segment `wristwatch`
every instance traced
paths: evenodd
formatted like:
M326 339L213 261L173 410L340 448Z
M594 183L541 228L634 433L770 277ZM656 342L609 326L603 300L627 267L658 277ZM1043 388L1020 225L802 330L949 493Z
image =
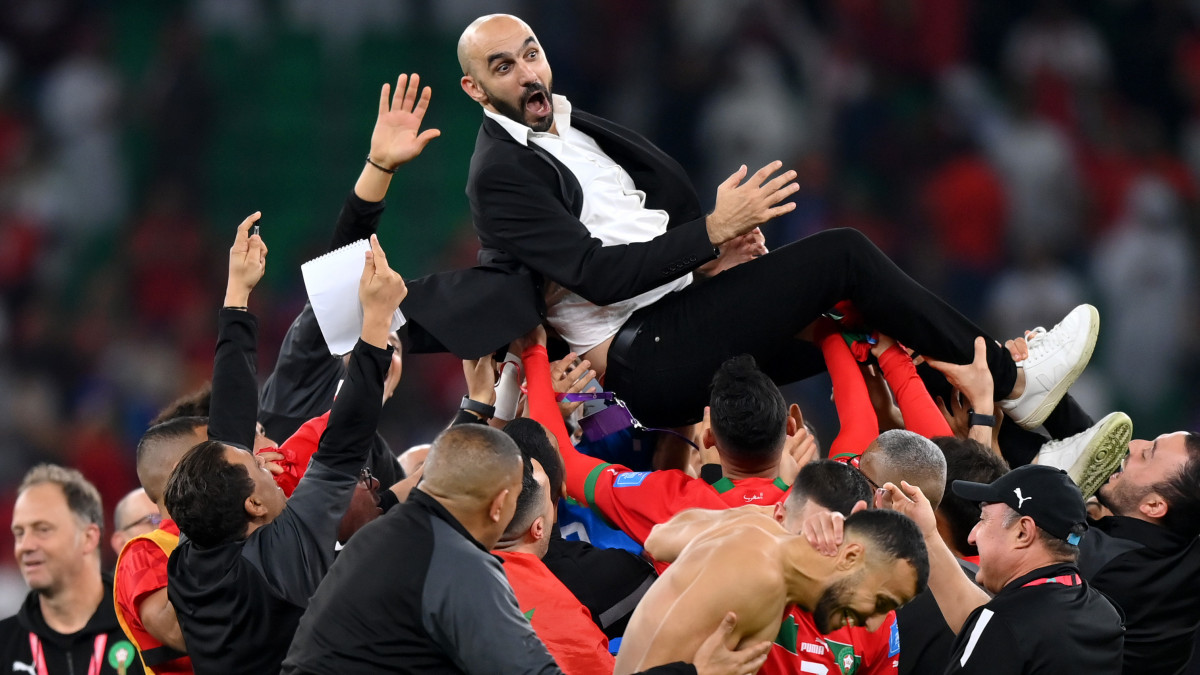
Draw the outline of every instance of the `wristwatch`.
M483 419L491 419L495 414L495 407L472 399L465 395L461 402L459 409L476 413L482 416Z
M996 419L994 415L987 415L975 413L972 409L968 413L968 426L978 426L995 427L996 423Z

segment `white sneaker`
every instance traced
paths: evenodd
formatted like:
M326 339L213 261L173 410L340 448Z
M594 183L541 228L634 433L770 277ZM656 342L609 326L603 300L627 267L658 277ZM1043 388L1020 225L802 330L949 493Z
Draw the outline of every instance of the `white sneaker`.
M1035 459L1035 463L1063 469L1080 488L1085 500L1093 495L1117 469L1125 455L1132 436L1132 422L1124 412L1113 412L1085 431L1065 439L1046 442Z
M1050 331L1038 326L1027 338L1029 357L1016 364L1024 369L1025 389L1018 399L998 402L1007 415L1023 428L1032 429L1039 427L1083 371L1092 355L1098 334L1099 320L1098 311L1092 305L1084 304L1074 309Z

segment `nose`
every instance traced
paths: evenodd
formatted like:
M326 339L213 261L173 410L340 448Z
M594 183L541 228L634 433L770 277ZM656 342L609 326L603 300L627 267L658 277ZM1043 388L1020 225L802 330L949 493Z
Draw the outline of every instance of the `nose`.
M968 536L968 543L972 545L976 545L976 534L979 527L979 523L976 524L972 529Z
M539 81L538 75L529 64L523 61L519 61L517 66L518 68L519 82L523 85Z

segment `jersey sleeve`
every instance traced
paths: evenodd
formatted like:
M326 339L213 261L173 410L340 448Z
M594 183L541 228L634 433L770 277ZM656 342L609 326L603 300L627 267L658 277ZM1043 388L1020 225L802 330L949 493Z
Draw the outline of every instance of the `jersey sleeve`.
M878 435L878 422L868 391L857 362L840 334L827 326L816 336L832 381L834 402L840 425L840 432L831 445L829 456L835 459L860 455Z
M684 489L694 480L681 471L632 472L624 466L607 463L579 452L573 445L559 411L551 383L548 356L544 346L534 345L524 349L523 358L526 377L530 416L548 428L557 439L564 463L568 495L600 515L609 523L623 531L642 545L653 526L668 519L677 512L688 506L684 501Z
M900 651L902 647L895 611L890 611L883 624L875 631L866 633L869 637L864 649L862 675L896 675L899 671Z
M145 539L135 539L128 544L119 559L114 577L115 599L125 617L140 617L138 609L142 601L151 594L167 586L167 555L152 541Z
M889 386L894 393L905 423L905 428L927 438L954 435L941 412L934 403L918 374L910 356L899 344L894 344L878 358L881 370Z

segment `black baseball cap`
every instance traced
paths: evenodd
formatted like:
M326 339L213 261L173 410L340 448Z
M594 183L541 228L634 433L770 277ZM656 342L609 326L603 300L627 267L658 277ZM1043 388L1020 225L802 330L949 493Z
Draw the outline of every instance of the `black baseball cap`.
M975 502L1004 503L1023 516L1030 516L1040 528L1073 545L1078 545L1087 527L1087 512L1080 490L1064 470L1044 465L1025 465L1011 471L988 484L957 480L952 483L952 491L960 497Z

